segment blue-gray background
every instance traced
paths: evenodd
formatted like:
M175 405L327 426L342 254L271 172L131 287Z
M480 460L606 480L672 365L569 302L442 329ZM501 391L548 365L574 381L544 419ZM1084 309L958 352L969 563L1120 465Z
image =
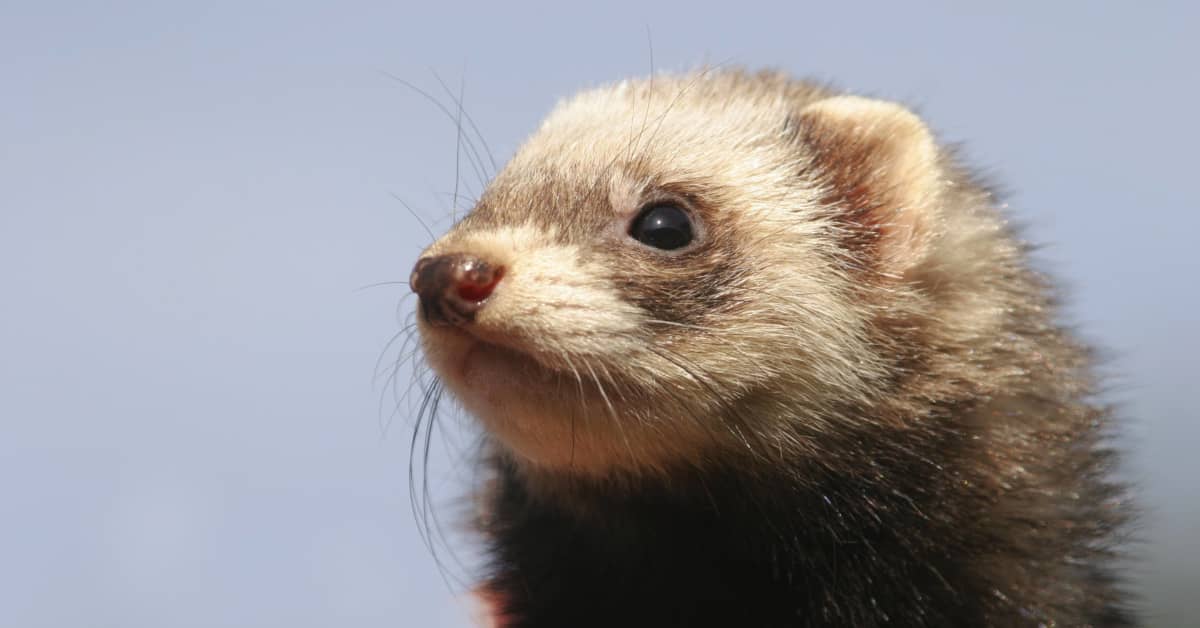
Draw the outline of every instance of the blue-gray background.
M394 310L404 285L359 289L374 282L403 281L427 235L394 194L441 230L447 225L454 185L455 126L430 104L383 73L438 91L431 67L456 89L465 76L465 105L500 158L506 157L555 101L582 87L649 71L648 27L658 69L684 69L707 61L774 66L916 105L946 141L964 142L966 156L1010 191L1011 209L1046 246L1040 259L1073 290L1070 316L1112 356L1112 393L1129 415L1130 473L1148 510L1142 529L1148 561L1137 571L1156 625L1187 625L1200 585L1200 527L1196 412L1198 176L1196 10L1187 7L1045 3L984 9L949 4L689 3L655 9L634 3L593 8L386 2L8 2L0 9L0 626L464 626L468 617L420 540L409 506L407 475L410 416L403 410L385 433L380 425L374 360L400 325ZM432 483L443 513L453 512L466 467L437 445Z

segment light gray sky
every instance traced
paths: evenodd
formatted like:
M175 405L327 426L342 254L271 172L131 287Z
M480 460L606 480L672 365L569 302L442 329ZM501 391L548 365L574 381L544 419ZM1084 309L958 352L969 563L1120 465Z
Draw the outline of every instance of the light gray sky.
M1027 3L980 9L947 2L878 6L820 3L691 2L653 8L618 2L597 6L377 2L8 2L0 9L0 625L29 627L466 626L467 618L417 534L407 495L409 415L402 411L384 436L371 377L376 358L400 325L394 311L404 285L358 289L373 282L403 281L427 236L393 193L444 230L454 185L455 129L432 105L382 74L390 73L437 92L431 67L455 87L465 79L465 104L498 156L506 158L555 101L583 87L649 71L648 27L657 69L685 69L707 61L776 67L914 105L940 134L1008 191L1013 212L1044 247L1040 259L1072 288L1072 319L1111 356L1112 398L1123 402L1134 452L1130 468L1149 511L1143 527L1149 561L1139 570L1156 626L1185 625L1200 581L1200 429L1196 409L1199 197L1197 181L1198 11L1189 4ZM470 466L435 446L432 488L449 519Z

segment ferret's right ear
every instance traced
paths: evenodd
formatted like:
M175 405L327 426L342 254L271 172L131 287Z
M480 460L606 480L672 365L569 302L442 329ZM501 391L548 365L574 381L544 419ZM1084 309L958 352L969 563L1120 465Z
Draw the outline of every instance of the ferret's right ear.
M834 210L836 219L847 227L848 246L880 263L886 273L903 273L922 257L936 221L940 175L937 146L931 133L915 114L895 103L852 96L837 96L811 103L788 121L788 129L805 153L805 172L819 189L822 204Z

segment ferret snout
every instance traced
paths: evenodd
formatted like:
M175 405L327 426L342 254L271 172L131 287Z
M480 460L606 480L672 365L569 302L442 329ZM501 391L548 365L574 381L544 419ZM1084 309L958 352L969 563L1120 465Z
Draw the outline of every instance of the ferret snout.
M455 253L422 258L417 261L410 278L410 287L419 297L422 312L427 322L433 325L461 325L473 321L476 313L483 307L504 274L504 266L491 264L471 254Z

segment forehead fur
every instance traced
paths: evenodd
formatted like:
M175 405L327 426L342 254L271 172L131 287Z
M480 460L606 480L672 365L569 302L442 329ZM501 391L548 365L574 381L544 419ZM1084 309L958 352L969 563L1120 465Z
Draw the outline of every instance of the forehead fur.
M584 92L558 105L510 163L509 172L540 170L550 166L560 173L587 175L617 167L635 171L630 174L672 180L700 179L743 185L747 173L763 171L784 161L777 152L789 109L794 111L824 94L823 90L771 73L752 74L704 71L682 76L664 76L624 82ZM738 158L714 165L714 159L731 150L739 151ZM762 152L757 160L746 153Z

